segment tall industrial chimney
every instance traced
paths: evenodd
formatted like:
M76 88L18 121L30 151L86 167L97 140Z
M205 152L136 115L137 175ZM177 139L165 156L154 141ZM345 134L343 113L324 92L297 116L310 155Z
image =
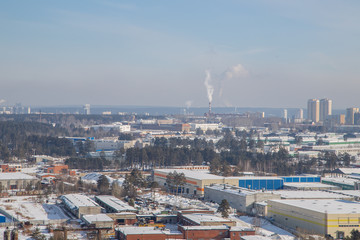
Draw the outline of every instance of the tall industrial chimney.
M209 102L209 115L211 115L211 102Z

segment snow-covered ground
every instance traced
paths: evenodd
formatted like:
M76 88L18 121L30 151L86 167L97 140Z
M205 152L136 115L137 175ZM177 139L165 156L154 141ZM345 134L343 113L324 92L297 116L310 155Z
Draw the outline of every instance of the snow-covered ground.
M8 198L0 198L0 207L9 214L21 221L36 220L54 220L69 219L65 213L64 213L60 207L55 204L55 199L51 197L47 203L40 203L38 196L13 196ZM9 218L8 221L12 221Z
M279 227L275 226L268 221L260 218L259 221L259 225L258 232L257 234L269 237L272 237L273 239L290 240L294 240L295 238L296 237L292 234ZM255 222L253 217L245 216L241 216L237 218L239 219L245 223L250 225Z
M191 199L179 196L172 195L168 194L165 194L155 193L155 196L153 198L151 193L148 193L141 196L141 197L154 200L161 204L166 204L178 207L179 208L189 209L192 208L207 208L211 210L216 211L219 205L215 203L205 202L195 199Z

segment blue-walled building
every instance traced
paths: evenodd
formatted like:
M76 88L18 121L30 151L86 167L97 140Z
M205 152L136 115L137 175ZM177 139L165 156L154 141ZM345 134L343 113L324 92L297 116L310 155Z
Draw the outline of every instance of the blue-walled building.
M248 177L244 178L239 178L239 187L241 187L254 190L262 190L260 189L269 190L275 190L282 189L283 187L284 181L282 178L276 177Z
M321 178L318 176L290 176L286 177L282 177L285 183L290 182L294 182L294 183L298 182L298 183L302 182L306 183L305 182L311 183L312 182L321 182Z
M318 176L300 176L268 177L259 177L253 176L255 177L240 177L239 180L239 187L255 190L276 190L283 189L284 187L284 183L292 182L294 183L298 183L305 182L303 183L321 182L321 178Z

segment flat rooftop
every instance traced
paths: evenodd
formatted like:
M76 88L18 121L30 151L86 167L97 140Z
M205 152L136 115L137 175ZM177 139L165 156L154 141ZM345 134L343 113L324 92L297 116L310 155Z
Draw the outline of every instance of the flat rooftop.
M167 235L176 234L182 235L182 233L181 232L177 230L167 229L162 230L161 228L147 227L141 227L135 226L137 227L120 227L116 229L121 232L125 235L133 235L158 234L163 234Z
M344 195L354 197L360 197L360 191L358 190L330 190L331 192Z
M224 218L209 214L201 214L195 213L193 214L187 214L183 215L183 217L188 219L200 225L201 223L206 222L230 222L232 221Z
M353 186L355 182L359 182L359 180L350 178L338 177L325 177L320 180L322 181L326 181L336 183L348 185L352 185Z
M113 222L114 220L105 214L95 214L93 215L83 215L82 218L90 224L93 223L100 222L98 221L105 222Z
M212 174L211 174L207 171L202 171L196 170L196 171L185 169L155 169L154 172L166 175L170 173L175 171L178 173L184 173L184 175L188 178L190 178L198 180L202 180L223 179L228 179L249 180L261 180L259 179L266 180L274 180L274 179L278 180L282 180L282 178L278 177L255 176L232 177L225 177Z
M273 238L265 236L257 235L251 235L247 236L241 236L241 239L248 240L272 240Z
M19 172L15 172L11 173L0 173L0 180L33 180L37 179L36 177L26 174Z
M184 169L155 169L154 172L162 173L166 175L170 173L175 171L178 173L184 173L184 175L188 178L197 179L197 180L216 179L224 179L224 177L211 174L205 171L195 171Z
M115 197L108 195L103 195L99 196L96 196L97 199L109 206L115 210L119 212L133 211L137 211L136 210L134 207L130 206L125 202Z
M92 207L99 206L98 204L87 196L79 194L69 194L65 195L62 195L61 198L70 208L77 207L75 208L82 207Z
M343 199L348 198L350 197L344 195L331 192L319 191L303 191L295 190L297 191L285 190L280 190L276 191L270 191L277 194L280 194L282 199Z
M288 182L284 182L284 186L294 187L299 188L321 188L325 189L338 188L335 186L318 182Z
M215 226L180 226L185 230L204 230L202 231L207 230L225 230L229 229L229 227L225 225L219 225Z
M343 200L336 200L330 199L326 200L320 199L322 200L305 199L307 200L269 200L268 204L271 205L271 202L276 202L290 206L298 207L301 208L313 211L322 213L335 214L360 214L360 203L358 202L349 201Z
M229 185L225 185L225 189L224 186L224 184L213 184L215 185L205 186L205 188L211 189L229 193L241 196L252 195L259 191L257 191L244 188L242 188L234 186Z

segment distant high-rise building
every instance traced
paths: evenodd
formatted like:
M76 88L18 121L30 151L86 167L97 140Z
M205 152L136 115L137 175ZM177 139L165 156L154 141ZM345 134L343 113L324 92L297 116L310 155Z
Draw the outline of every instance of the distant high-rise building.
M360 125L360 112L356 112L355 114L354 112L354 125Z
M86 115L90 115L90 104L85 104L84 107L84 114Z
M288 114L287 109L283 109L283 118L286 119L288 118Z
M345 114L340 114L339 117L339 123L342 125L346 124L345 123Z
M347 108L346 111L346 116L345 121L347 125L354 125L354 117L355 113L359 112L359 108Z
M327 99L321 99L320 102L320 112L319 119L320 121L324 121L328 118L327 117L332 115L332 100L325 98Z
M319 116L320 112L319 101L318 99L309 99L308 102L307 110L308 114L307 118L313 122L319 122Z
M303 109L299 109L299 119L304 119L303 114Z

